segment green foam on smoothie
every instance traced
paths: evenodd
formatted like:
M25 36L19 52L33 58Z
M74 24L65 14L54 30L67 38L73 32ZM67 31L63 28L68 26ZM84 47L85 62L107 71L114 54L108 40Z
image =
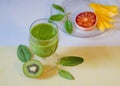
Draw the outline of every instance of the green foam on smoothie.
M42 40L46 40L50 39L56 35L57 33L57 32L54 26L50 24L46 23L40 23L42 24L38 24L33 27L32 26L31 32L32 36L36 38L37 39Z

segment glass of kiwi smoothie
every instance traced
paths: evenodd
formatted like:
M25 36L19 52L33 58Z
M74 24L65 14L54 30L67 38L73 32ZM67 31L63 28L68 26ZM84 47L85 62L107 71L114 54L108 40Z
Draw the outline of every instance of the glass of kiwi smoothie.
M30 47L32 49L33 53L42 58L46 58L49 57L54 54L57 48L58 44L58 26L53 22L47 19L40 19L36 20L31 24L29 32L30 32L29 35L30 33L29 37Z

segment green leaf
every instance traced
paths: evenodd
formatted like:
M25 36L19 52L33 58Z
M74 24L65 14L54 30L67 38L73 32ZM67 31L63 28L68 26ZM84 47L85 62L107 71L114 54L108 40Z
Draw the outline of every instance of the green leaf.
M62 58L61 57L59 64L63 65L64 66L75 66L80 64L83 63L84 59L80 57L76 56L67 56Z
M32 55L28 47L24 45L19 45L17 49L17 56L21 62L25 62L31 59L32 57Z
M55 4L51 5L56 9L64 13L65 12L63 8L59 5Z
M71 34L73 31L73 26L71 21L67 19L64 24L65 29L67 33Z
M59 75L64 78L66 79L73 80L75 79L73 75L69 72L65 70L59 69Z
M64 17L64 15L62 14L55 14L57 15L52 15L49 19L49 20L56 21L61 21Z

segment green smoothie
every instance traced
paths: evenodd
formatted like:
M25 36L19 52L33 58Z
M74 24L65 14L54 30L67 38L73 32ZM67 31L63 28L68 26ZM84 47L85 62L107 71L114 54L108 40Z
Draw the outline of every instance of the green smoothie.
M30 31L30 35L31 33L30 38L30 46L35 54L43 58L47 57L51 55L56 51L58 43L58 33L57 28L52 25L53 24L45 23L40 23L42 24L38 24L32 27Z

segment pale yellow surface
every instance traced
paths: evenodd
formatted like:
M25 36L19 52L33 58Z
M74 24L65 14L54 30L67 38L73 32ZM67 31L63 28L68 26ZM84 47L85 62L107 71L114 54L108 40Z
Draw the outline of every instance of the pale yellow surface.
M83 57L85 61L81 64L75 67L70 67L72 68L66 67L66 70L68 70L75 76L75 80L71 81L72 80L67 80L60 77L57 73L58 72L54 70L45 75L44 73L41 77L42 78L37 79L34 79L28 78L25 76L24 75L21 68L22 68L22 64L18 59L16 55L16 48L18 47L0 47L0 86L120 86L120 46L116 47L62 47L58 48L57 53L61 56L72 55L79 56Z

